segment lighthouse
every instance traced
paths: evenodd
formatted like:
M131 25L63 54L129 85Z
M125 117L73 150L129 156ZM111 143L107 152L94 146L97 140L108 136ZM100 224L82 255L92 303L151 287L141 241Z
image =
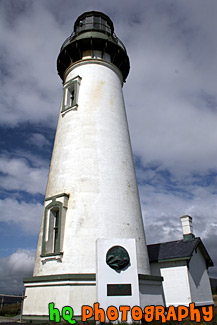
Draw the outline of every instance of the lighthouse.
M44 202L44 207L37 249L33 276L24 279L26 290L23 313L24 319L48 319L48 304L53 302L60 311L63 306L73 306L75 318L81 317L81 305L92 305L97 301L105 308L109 305L127 304L134 305L162 304L162 278L150 275L150 269L132 152L122 90L123 85L128 75L130 66L127 52L124 45L115 34L113 24L109 17L101 12L91 11L80 15L75 22L73 32L62 45L57 61L57 70L63 84L63 92Z

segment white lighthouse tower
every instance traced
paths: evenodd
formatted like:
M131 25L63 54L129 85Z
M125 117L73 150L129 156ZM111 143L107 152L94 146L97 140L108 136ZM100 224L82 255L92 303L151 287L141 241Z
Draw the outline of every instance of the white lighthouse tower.
M62 45L57 62L57 70L63 82L63 94L53 151L44 203L44 208L37 250L33 277L25 278L26 296L23 314L24 319L48 318L48 304L53 301L59 310L64 306L72 306L77 317L81 315L81 305L92 305L97 301L103 304L125 304L127 299L132 304L153 304L150 297L156 297L156 303L162 303L161 290L161 277L151 277L136 178L122 90L123 83L126 79L129 71L129 60L125 47L115 34L112 21L103 13L92 11L80 15L74 25L74 32ZM115 285L119 285L120 293L118 295ZM134 291L133 285L138 286ZM134 274L135 280L131 279Z

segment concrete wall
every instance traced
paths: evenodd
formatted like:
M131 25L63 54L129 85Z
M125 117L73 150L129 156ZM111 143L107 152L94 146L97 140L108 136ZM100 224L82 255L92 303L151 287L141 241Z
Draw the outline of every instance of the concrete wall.
M164 294L166 305L167 306L173 305L176 306L180 305L184 305L188 306L191 301L191 296L188 277L188 270L186 262L181 261L177 262L171 261L172 262L156 263L151 263L151 271L153 275L160 275L164 278L163 285Z
M140 305L143 309L145 306L152 305L158 305L165 306L165 301L162 283L161 281L156 281L148 280L150 281L145 280L141 280L139 281L140 301Z
M135 238L137 247L137 259L139 273L150 274L145 238L133 159L127 122L122 91L122 81L119 70L113 65L102 60L84 60L73 65L67 74L66 82L79 75L81 79L79 90L77 110L71 110L64 114L60 114L57 129L47 187L46 198L61 193L69 194L68 208L66 213L63 246L63 256L61 262L51 261L41 264L41 248L43 227L41 227L34 271L34 275L42 275L68 273L96 273L96 239L101 238Z
M206 263L203 257L199 248L197 248L190 260L188 266L186 261L174 261L158 263L151 263L151 273L154 275L160 275L164 277L163 286L164 293L166 304L166 306L172 305L176 306L180 305L184 305L188 306L192 302L199 306L213 304L213 302L209 278L208 273L206 267Z
M95 301L96 303L96 283L81 283L74 281L69 282L59 281L58 283L54 282L44 283L37 283L30 285L26 286L26 290L25 294L28 298L24 300L24 315L34 315L43 316L49 314L48 307L48 303L55 303L55 308L58 308L60 312L64 306L70 306L73 308L75 316L81 316L81 300L84 305L88 305L92 306Z
M139 274L150 274L149 260L147 251L136 177L122 90L122 77L120 71L112 64L100 59L86 59L78 62L71 66L67 72L66 83L74 78L79 79L78 106L62 113L61 108L57 127L50 168L45 199L65 193L69 196L64 212L64 223L61 227L61 233L65 235L61 240L61 254L57 256L41 256L44 218L44 211L39 237L34 270L34 276L66 274L96 274L96 242L98 238L134 238L136 242L136 257ZM96 298L96 287L91 287L91 300L86 302L85 289L89 295L89 286L68 286L56 289L56 285L42 288L44 284L30 288L27 284L27 298L24 304L24 315L30 314L39 314L44 313L48 303L60 296L62 305L70 304L78 312L76 306L81 306L85 303L92 304ZM42 301L34 304L36 298Z
M199 248L197 248L192 257L189 264L189 279L192 301L197 305L206 305L213 304L212 294L211 289L210 283L205 261Z

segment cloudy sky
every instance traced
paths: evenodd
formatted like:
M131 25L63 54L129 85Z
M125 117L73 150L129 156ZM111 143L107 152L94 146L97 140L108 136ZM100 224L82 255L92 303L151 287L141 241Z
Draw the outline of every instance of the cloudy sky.
M131 70L124 88L125 101L134 155L147 240L148 243L181 239L182 235L180 216L184 214L192 215L195 235L201 237L213 261L217 265L217 204L216 200L217 166L217 44L216 40L217 20L217 0L151 0L132 1L128 0L111 1L95 0L0 0L0 32L1 40L0 63L1 92L0 101L0 253L0 293L19 293L22 289L22 277L32 274L43 203L51 154L62 93L62 83L56 72L56 60L63 41L71 34L75 19L85 11L92 10L103 11L113 20L116 33L126 46L131 64ZM217 277L217 266L209 269L211 276Z

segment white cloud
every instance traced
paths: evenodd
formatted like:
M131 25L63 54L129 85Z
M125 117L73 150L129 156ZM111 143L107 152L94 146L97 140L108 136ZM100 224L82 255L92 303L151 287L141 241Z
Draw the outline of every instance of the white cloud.
M60 97L62 92L59 77L57 76L55 64L57 55L62 41L65 37L51 13L34 4L27 14L14 21L13 24L9 24L7 14L3 15L0 24L0 29L3 31L1 36L3 52L1 65L4 65L3 74L2 94L0 106L2 111L1 124L16 125L19 123L26 122L44 123L55 126L58 112L58 105L60 105ZM50 36L55 34L55 39L51 40L52 36Z
M24 289L23 282L23 277L28 276L32 276L35 256L35 251L19 249L14 253L7 257L0 258L0 292L7 294L21 294Z
M9 256L7 261L10 268L12 272L20 273L24 273L24 271L29 274L30 273L31 273L33 268L35 256L35 251L31 251L22 249L18 250L16 252Z
M23 191L35 194L39 193L43 194L45 193L45 189L48 172L48 167L42 166L41 165L37 166L37 160L36 161L32 155L31 159L32 159L31 163L34 163L36 166L31 166L29 161L25 157L20 157L12 158L8 153L0 156L0 171L2 174L0 177L0 187L9 190Z
M5 198L7 199L0 200L0 210L1 208L0 221L5 223L11 224L15 227L19 226L19 229L26 232L30 234L38 234L41 221L42 214L42 210L43 206L39 203L32 203L20 202L15 199L9 198Z
M133 126L131 130L133 142L134 152L143 158L145 164L154 161L160 161L165 167L179 170L194 171L211 169L216 167L217 152L214 150L217 139L217 133L215 123L217 116L217 112L198 112L197 109L191 106L184 101L180 100L175 102L170 97L170 103L167 104L167 100L161 105L160 100L148 97L150 101L148 107L134 113L137 115L132 118Z
M194 1L194 11L199 13L203 20L195 18L197 14L193 15L188 13L188 5L184 0L184 4L176 3L171 10L172 2L167 2L159 8L152 7L148 16L141 10L141 23L133 25L128 31L127 46L131 59L131 71L125 87L125 98L134 152L142 158L144 166L153 161L158 161L166 168L170 168L173 173L200 171L216 168L217 152L214 148L217 140L217 131L215 125L217 117L217 96L216 92L217 72L216 58L217 52L217 46L215 40L211 38L214 26L208 22L208 18L203 10L203 4L199 0L197 8ZM217 25L211 11L217 6L212 2L209 11L213 24ZM207 42L212 48L213 52L210 52Z
M217 227L216 213L217 209L216 191L212 183L210 185L199 184L190 179L181 178L178 183L174 183L173 177L168 181L168 176L161 176L158 171L150 170L145 170L143 174L139 169L140 180L143 179L143 182L139 185L140 195L142 206L142 211L144 219L146 237L148 244L176 240L182 239L182 228L180 216L187 214L193 217L193 231L196 237L200 237L202 240L216 267L210 268L210 274L216 277L217 271L217 253L216 249ZM195 178L198 181L202 179Z
M26 140L27 143L32 146L32 145L35 146L40 147L38 148L45 147L49 147L51 145L47 138L42 134L40 133L31 133L33 134L29 136L28 140Z

